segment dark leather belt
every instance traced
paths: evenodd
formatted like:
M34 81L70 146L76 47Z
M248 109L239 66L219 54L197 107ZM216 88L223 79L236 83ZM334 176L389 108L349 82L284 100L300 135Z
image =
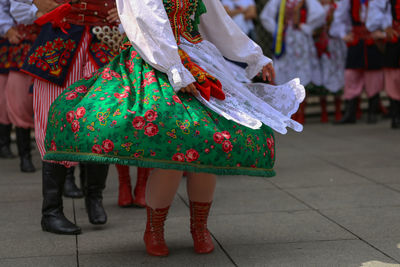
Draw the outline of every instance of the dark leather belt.
M69 14L65 17L65 22L77 25L102 26L108 25L112 26L117 24L110 24L107 20L109 10L116 7L115 0L87 0L85 1L81 1L77 3L71 4L72 8Z

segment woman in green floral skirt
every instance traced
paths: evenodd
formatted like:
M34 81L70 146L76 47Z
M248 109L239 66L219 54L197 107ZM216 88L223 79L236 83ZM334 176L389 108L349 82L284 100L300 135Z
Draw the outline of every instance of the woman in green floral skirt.
M191 220L190 227L196 253L208 253L215 249L207 227L207 219L216 183L216 175L246 175L270 177L274 175L275 147L273 129L284 134L287 126L301 132L302 126L290 118L304 98L304 88L296 79L278 87L265 84L242 84L237 78L246 75L249 79L261 72L264 79L273 79L274 73L271 60L263 55L260 48L238 29L217 0L117 0L120 19L129 39L124 45L122 52L112 62L89 77L74 84L55 101L50 110L46 139L47 152L45 159L119 164L155 168L148 179L146 196L147 212L147 223L144 238L147 252L152 255L164 256L169 254L164 238L164 222L182 176L182 171L187 171L187 189L190 201ZM246 73L238 73L224 58L247 63Z

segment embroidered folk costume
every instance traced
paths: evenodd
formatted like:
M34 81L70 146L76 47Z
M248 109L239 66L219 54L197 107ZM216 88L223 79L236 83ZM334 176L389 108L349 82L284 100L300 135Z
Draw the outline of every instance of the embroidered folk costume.
M9 40L5 38L0 39L0 157L12 157L9 147L10 143L10 137L11 125L15 126L17 141L18 152L20 159L20 168L22 172L34 172L35 168L32 163L31 156L31 144L30 129L33 128L33 103L32 96L29 92L32 84L32 78L19 71L29 51L39 32L39 27L32 25L37 9L32 6L25 7L12 0L0 0L0 18L1 22L0 31L0 35L4 36L8 35Z
M321 114L321 122L328 122L327 103L326 94L334 94L335 112L335 120L338 121L342 118L341 109L341 98L340 93L344 86L344 74L347 51L346 43L342 39L329 36L329 31L333 18L333 14L337 7L335 1L330 0L328 1L322 2L326 15L326 21L323 26L315 30L314 35L315 46L317 51L319 67L321 76L319 80L320 83L314 85L316 93L320 96Z
M383 54L381 48L376 43L370 33L365 26L366 19L369 12L369 0L343 0L338 3L338 6L334 14L334 20L331 26L330 34L335 37L347 39L348 50L346 62L344 96L344 98L347 102L344 116L339 123L356 123L356 118L357 102L364 88L369 99L368 122L373 124L377 119L376 113L379 106L379 93L383 88L383 73L382 69L383 63Z
M227 67L224 57L249 64L246 71L249 78L253 77L272 60L263 56L260 48L237 28L218 1L187 0L183 1L157 0L133 1L119 0L118 6L123 26L131 42L127 42L122 52L108 65L86 78L73 85L56 100L50 109L46 140L46 160L89 161L99 163L111 163L222 174L244 174L260 176L272 176L275 157L274 136L271 128L281 133L286 133L286 126L301 132L302 126L290 118L304 98L304 89L296 79L280 86L273 86L265 84L243 84L238 82ZM178 91L194 81L200 93L198 97Z
M188 194L190 202L190 228L194 244L194 250L198 253L209 253L215 249L207 227L207 220L215 187L216 174L247 174L267 177L274 175L275 148L272 128L284 134L287 126L301 132L302 126L290 118L304 98L304 87L300 85L298 79L277 87L264 84L241 84L223 56L231 60L248 64L246 71L249 78L270 67L271 60L263 56L261 49L238 28L227 14L219 0L117 0L120 19L130 41L126 41L121 52L112 62L89 77L74 84L55 101L50 109L46 140L47 152L44 159L87 161L99 163L114 163L156 168L149 177L146 196L147 220L144 238L147 252L152 255L165 256L169 253L164 237L164 223L184 170L186 170ZM198 89L199 95L183 93L187 88Z
M325 12L318 0L269 0L259 16L264 28L272 34L274 39L273 47L274 59L274 65L276 72L276 83L281 84L285 83L298 76L302 84L309 85L312 83L317 84L321 84L321 77L316 48L314 44L313 35L314 30L323 25L325 21ZM303 102L298 113L294 118L301 123L304 123L304 116L305 102Z
M381 39L382 41L386 42L384 61L384 68L385 90L391 101L392 123L391 125L393 129L399 129L400 127L400 80L400 40L398 35L400 35L400 0L374 0L370 2L369 11L366 23L368 30L372 32L380 31L384 31L384 33ZM393 31L398 34L396 35L387 36L386 31Z

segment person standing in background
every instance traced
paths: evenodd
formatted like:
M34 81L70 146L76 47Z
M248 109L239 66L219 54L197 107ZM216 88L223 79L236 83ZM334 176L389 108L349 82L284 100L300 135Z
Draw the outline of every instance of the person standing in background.
M15 14L11 14L12 10L18 9L13 1L7 0L0 0L0 16L1 20L0 31L0 35L6 38L0 41L2 62L0 64L0 71L1 75L0 82L0 157L5 158L12 157L10 149L10 137L11 125L15 126L17 146L20 159L20 170L23 172L34 172L35 168L33 165L31 157L31 137L30 132L34 125L33 118L33 101L32 96L29 92L32 82L32 78L20 71L24 61L29 51L39 32L40 28L36 25L32 25L37 13L36 7L30 6L19 13Z
M369 105L367 123L377 123L377 112L379 108L379 94L384 86L384 80L382 67L383 65L383 60L382 46L378 46L371 34L367 29L365 24L369 10L369 2L365 0L341 0L338 4L330 30L330 35L334 37L341 38L347 43L348 47L345 76L344 98L346 101L345 114L338 124L356 123L357 104L364 88L367 94Z
M341 91L344 86L344 71L347 52L347 47L343 40L329 36L329 31L333 18L334 12L337 6L334 0L319 0L323 6L326 13L326 23L314 32L314 36L315 44L319 61L319 65L321 76L321 84L315 84L315 93L320 97L321 115L321 122L324 123L328 122L327 101L327 95L331 94L334 96L335 110L335 121L340 121L342 117L341 108Z
M367 29L372 32L374 39L386 43L384 61L384 76L386 92L390 99L391 105L392 120L391 127L393 129L400 129L400 41L399 37L400 33L400 0L371 0L368 14L366 24Z
M81 78L89 76L100 67L109 62L118 52L119 45L114 38L120 36L117 27L113 28L118 17L111 16L110 12L115 8L115 0L93 0L71 3L71 8L67 13L47 13L57 9L57 12L64 10L56 8L66 1L40 0L34 0L33 2L44 16L40 17L45 23L22 68L27 73L35 77L34 86L35 136L42 159L44 154L44 140L50 106L54 99L63 92L66 87ZM43 161L42 173L43 191L43 201L41 226L44 231L60 234L81 234L81 229L66 218L63 212L63 205L62 194L68 169L77 163L66 162ZM81 164L81 175L83 179L86 210L90 223L97 225L106 224L107 216L102 203L104 189L108 172L108 165L100 164ZM64 118L66 122L72 121L74 131L80 128L78 119L83 115L83 110L78 108ZM22 3L32 4L31 0L15 0ZM60 130L64 130L65 126L60 124ZM68 96L73 98L75 94Z
M313 31L325 23L325 12L318 0L269 0L260 15L260 19L264 27L273 35L274 39L273 51L274 57L274 65L277 74L275 80L276 84L283 84L294 78L299 77L302 84L308 85L312 83L317 84L321 84L321 79L320 68L318 68L318 60L313 38ZM292 117L301 124L305 122L305 118L304 114L306 101L303 101L300 106L299 111Z
M225 9L242 31L248 35L252 39L256 42L257 38L255 31L255 28L253 20L257 19L257 14L256 5L254 0L221 0L222 4L223 4Z

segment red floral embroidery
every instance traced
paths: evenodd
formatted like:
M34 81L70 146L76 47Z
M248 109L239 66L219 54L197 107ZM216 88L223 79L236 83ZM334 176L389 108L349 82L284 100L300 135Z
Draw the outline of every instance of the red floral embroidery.
M185 155L187 162L191 162L196 161L199 157L199 153L194 149L190 149L186 151L186 155Z
M73 122L75 116L75 112L74 111L70 111L66 113L66 119L68 123L72 123L72 120Z
M126 92L122 93L114 93L114 97L116 97L118 99L127 98L128 97L128 93Z
M270 150L274 147L274 140L271 136L271 138L267 138L267 145Z
M231 137L231 136L229 132L228 131L224 131L220 133L225 137L223 138L230 139Z
M156 125L152 123L148 123L144 128L144 131L145 135L149 136L149 137L157 135L159 130L157 125Z
M229 140L225 140L222 145L222 147L224 151L224 152L229 153L231 151L232 151L233 146L231 142Z
M84 85L82 85L75 88L76 93L77 92L80 93L87 93L88 91L86 86Z
M80 124L78 120L74 120L71 125L71 128L74 133L78 132L80 128Z
M93 153L98 154L102 154L101 146L99 144L95 144L94 146L93 144L92 151Z
M182 102L178 96L177 95L173 95L173 100L177 103L182 104Z
M119 74L116 72L112 70L110 72L111 76L118 78L121 78L120 74Z
M83 107L81 107L77 109L76 114L75 114L77 119L78 119L82 118L85 114L86 113L86 109Z
M153 110L148 110L145 114L144 116L147 121L152 122L156 120L158 116L157 112Z
M107 153L113 151L114 147L114 143L111 140L107 139L103 141L102 144L101 148L103 149L105 153Z
M185 155L182 153L177 153L173 155L172 160L182 162L186 161L185 160Z
M110 68L105 68L102 73L102 78L106 80L112 80L112 77L110 73Z
M215 142L218 144L221 144L223 142L224 138L225 137L221 134L223 133L217 132L215 133L214 133L213 137Z
M144 127L145 123L146 123L144 118L139 116L138 116L134 118L132 124L135 129L140 130Z
M57 149L57 148L56 144L54 140L51 140L51 149L52 151L56 151Z
M72 100L78 97L78 96L77 92L71 92L67 93L66 101L67 100Z

